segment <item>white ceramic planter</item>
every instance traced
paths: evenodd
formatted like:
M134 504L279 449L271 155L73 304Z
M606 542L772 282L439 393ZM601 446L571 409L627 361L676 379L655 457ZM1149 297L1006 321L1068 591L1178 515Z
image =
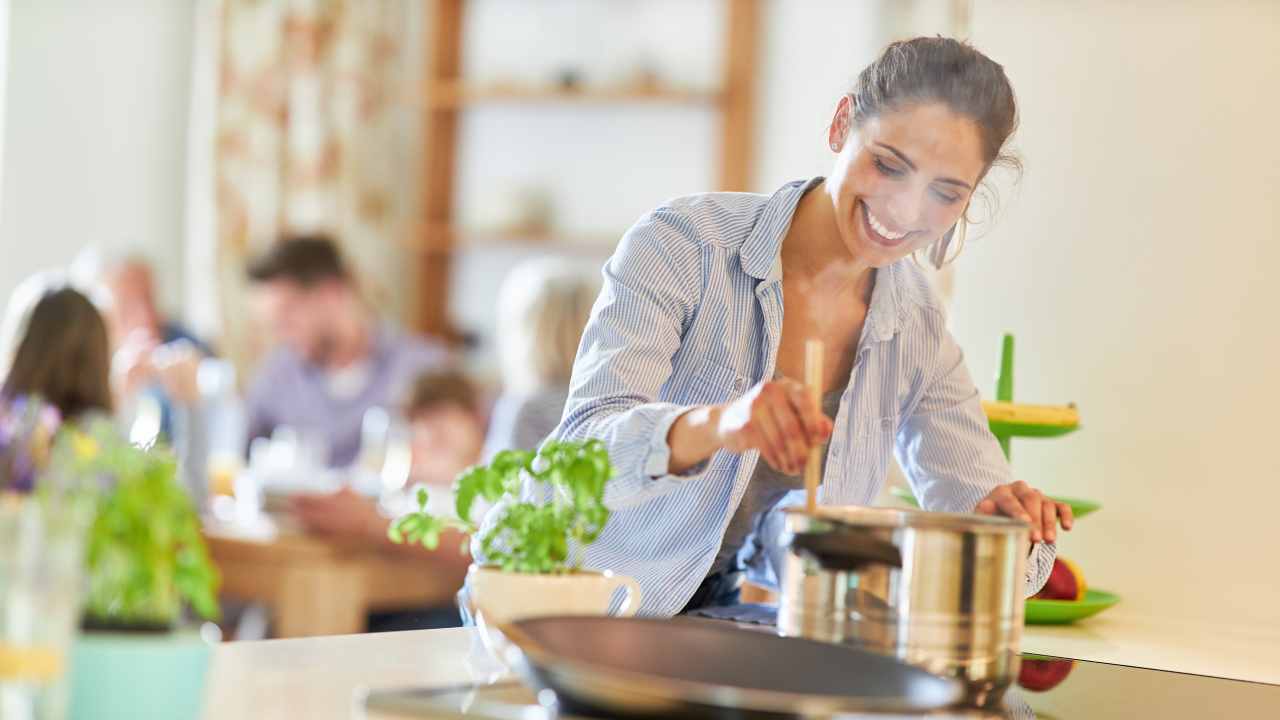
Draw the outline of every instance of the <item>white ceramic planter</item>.
M641 592L637 582L630 577L607 572L577 571L572 573L547 575L507 572L494 568L471 565L467 580L472 606L490 623L501 623L531 617L557 615L607 615L617 591L626 591L623 602L616 615L621 616L635 615L641 601Z

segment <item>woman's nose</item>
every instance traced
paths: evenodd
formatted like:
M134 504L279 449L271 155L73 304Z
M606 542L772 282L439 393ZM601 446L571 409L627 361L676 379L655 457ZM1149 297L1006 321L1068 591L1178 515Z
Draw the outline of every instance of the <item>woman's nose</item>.
M892 230L897 231L910 231L916 227L923 207L923 194L913 191L898 193L890 198L886 208L888 215L886 219L893 225Z

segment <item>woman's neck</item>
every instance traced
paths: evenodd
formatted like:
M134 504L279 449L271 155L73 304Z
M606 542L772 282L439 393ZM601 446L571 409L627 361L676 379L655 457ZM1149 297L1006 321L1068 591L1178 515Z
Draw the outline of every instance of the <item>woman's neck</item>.
M833 200L825 180L805 194L799 202L782 246L781 255L784 278L788 275L824 294L837 293L842 296L849 291L865 302L869 302L874 276L873 268L866 262L853 255L843 240L836 222Z

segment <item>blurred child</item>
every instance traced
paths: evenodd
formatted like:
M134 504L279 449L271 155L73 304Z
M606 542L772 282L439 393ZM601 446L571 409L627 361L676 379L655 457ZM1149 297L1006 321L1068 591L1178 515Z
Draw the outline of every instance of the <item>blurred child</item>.
M478 390L465 374L454 370L427 371L415 380L403 411L410 427L411 464L410 484L428 487L432 512L453 515L451 484L458 473L479 461L484 434L484 419ZM372 499L345 488L329 495L294 497L292 504L293 515L307 530L344 542L353 542L383 549L440 576L441 581L461 588L470 559L458 551L466 539L455 531L444 534L436 552L418 546L393 544L386 536L391 520ZM376 631L455 626L461 623L455 607L379 613L369 616L369 630Z

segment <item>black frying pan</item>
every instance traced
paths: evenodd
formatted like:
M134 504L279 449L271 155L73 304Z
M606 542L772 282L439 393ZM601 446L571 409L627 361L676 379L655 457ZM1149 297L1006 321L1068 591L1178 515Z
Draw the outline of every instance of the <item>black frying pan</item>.
M601 711L615 717L722 718L826 717L846 712L922 712L955 704L963 698L963 685L889 658L848 646L778 636L714 621L686 619L670 620L584 616L525 619L502 627L502 632L522 651L525 674L538 686L552 690L566 712Z

